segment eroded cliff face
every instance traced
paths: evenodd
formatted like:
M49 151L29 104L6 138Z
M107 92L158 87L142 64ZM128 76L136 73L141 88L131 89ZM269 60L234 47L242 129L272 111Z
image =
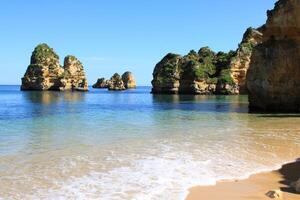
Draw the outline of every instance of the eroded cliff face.
M202 95L215 94L228 95L243 94L247 94L246 83L246 76L249 66L253 48L262 42L262 28L256 29L252 28L248 28L244 34L242 41L236 51L224 52L219 52L217 53L206 47L201 48L198 53L192 50L186 56L182 56L170 53L163 58L155 67L153 74L152 87L152 93L177 94L198 94Z
M281 0L276 3L274 10L268 11L268 19L264 27L263 34L263 43L258 45L254 50L251 59L250 67L247 76L247 85L249 92L249 106L252 111L265 111L288 112L300 112L300 0Z
M179 62L181 60L181 56L176 54L169 53L156 65L153 74L154 79L152 81L153 88L152 89L152 93L160 93L173 94L177 94L179 90L180 71Z
M262 36L261 29L258 30L253 28L248 28L245 33L244 33L242 42L240 43L238 48L236 52L236 56L232 59L230 64L231 74L232 78L238 89L238 93L241 94L247 94L246 77L247 72L249 68L252 54L253 48L262 42Z
M63 69L64 67L64 73L60 80L61 82L61 86L60 90L86 90L88 89L88 85L86 77L84 71L82 63L74 56L69 56L71 55L67 56L66 56L64 60L64 64Z
M124 73L123 72L122 79L122 80L126 89L132 89L136 88L136 82L134 77L132 73L128 71Z
M216 53L207 47L203 47L197 52L193 51L193 50L183 57L179 55L169 53L156 65L153 74L152 87L152 93L157 94L198 94L202 95L211 94L235 94L237 91L229 70L231 58L236 54L232 51L228 53L220 52Z
M53 49L46 44L39 44L34 50L32 54L30 64L27 69L23 78L22 77L22 81L21 90L47 90L56 89L60 87L60 82L58 78L63 75L64 69L60 66L59 61L59 56L55 53Z
M46 44L39 44L34 50L32 54L30 64L28 67L22 80L21 90L74 90L87 91L88 87L87 82L82 64L76 57L72 56L67 56L64 61L64 67L60 66L59 62L59 58L52 48L51 48Z
M126 89L123 82L122 77L117 73L115 73L111 78L108 85L108 90L120 91L121 90L126 90Z

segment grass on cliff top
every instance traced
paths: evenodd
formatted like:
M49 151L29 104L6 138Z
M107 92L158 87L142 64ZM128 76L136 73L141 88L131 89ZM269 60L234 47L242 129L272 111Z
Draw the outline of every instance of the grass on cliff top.
M59 60L59 57L52 48L50 48L47 44L43 43L44 44L39 44L39 45L35 47L34 51L32 53L31 60L31 64L37 64L45 62L48 58L53 59Z
M183 77L188 79L203 80L208 83L215 84L219 82L232 85L234 82L231 76L230 71L230 63L233 57L237 55L235 51L231 51L227 53L221 52L216 53L208 47L203 47L198 52L191 50L187 55L183 57L179 57L179 55L174 54L170 54L166 55L160 63L156 67L155 72L156 80L162 83L167 83L176 81L176 73L180 73L182 78ZM178 63L178 58L180 60Z

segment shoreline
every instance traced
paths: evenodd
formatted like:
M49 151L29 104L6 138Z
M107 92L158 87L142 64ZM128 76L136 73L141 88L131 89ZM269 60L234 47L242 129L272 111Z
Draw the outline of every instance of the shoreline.
M283 197L282 199L289 200L300 200L300 194L297 194L290 186L291 182L296 181L300 178L300 160L298 159L293 162L288 163L282 165L280 169L267 172L263 172L251 175L249 178L242 180L230 180L218 181L216 185L210 186L199 186L193 187L188 190L189 192L185 199L186 200L202 200L200 199L219 200L227 199L234 200L263 200L272 199L265 194L272 190L278 190L282 191Z

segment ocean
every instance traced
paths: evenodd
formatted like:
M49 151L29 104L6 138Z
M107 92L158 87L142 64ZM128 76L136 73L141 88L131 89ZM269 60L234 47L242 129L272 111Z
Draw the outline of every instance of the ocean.
M88 93L74 92L38 92L20 91L18 86L0 86L0 199L67 199L142 200L180 200L185 198L190 187L201 185L212 185L221 180L245 179L252 174L279 168L282 164L296 159L300 152L300 115L261 114L249 114L247 96L222 96L150 95L151 87L145 87L119 92L108 91L104 89L90 89Z

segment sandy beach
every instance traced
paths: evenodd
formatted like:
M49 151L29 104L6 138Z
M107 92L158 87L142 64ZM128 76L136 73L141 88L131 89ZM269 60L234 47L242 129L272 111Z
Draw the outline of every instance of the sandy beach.
M282 199L287 200L296 200L300 199L300 194L296 194L292 188L290 187L290 183L300 178L300 161L284 165L281 169L275 171L257 174L252 176L245 180L227 181L223 181L218 183L214 186L196 187L190 189L190 192L186 199L187 200L251 200L266 200L271 198L267 197L266 193L271 190L281 190L283 195Z

